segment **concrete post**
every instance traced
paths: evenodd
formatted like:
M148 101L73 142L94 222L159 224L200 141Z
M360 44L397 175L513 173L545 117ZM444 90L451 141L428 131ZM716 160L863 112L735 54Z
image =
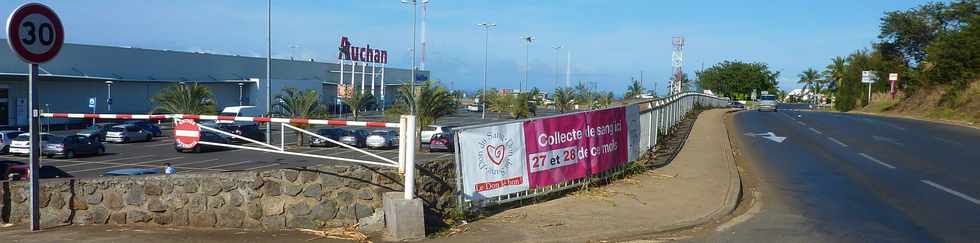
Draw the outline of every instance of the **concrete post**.
M417 240L424 239L425 235L423 204L422 200L414 197L415 179L415 145L416 117L412 115L404 115L401 117L400 136L400 160L404 173L404 192L388 192L383 194L383 209L385 217L385 224L389 237L396 241Z

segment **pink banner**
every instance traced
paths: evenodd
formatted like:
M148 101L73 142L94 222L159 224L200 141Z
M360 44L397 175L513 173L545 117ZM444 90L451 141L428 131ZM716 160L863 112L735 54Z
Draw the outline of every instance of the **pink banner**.
M628 158L627 127L624 107L608 109L529 121L524 122L524 131L529 184L531 188L542 187L581 178L608 170L626 162Z

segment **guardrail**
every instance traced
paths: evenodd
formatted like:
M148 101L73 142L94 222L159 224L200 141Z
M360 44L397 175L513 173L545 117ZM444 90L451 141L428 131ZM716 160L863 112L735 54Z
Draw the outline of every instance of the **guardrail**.
M699 106L710 108L725 107L730 103L730 99L699 93L688 92L657 99L640 101L621 106L601 110L577 112L546 117L461 127L454 131L456 151L457 189L458 202L457 206L462 213L505 203L537 197L577 187L599 179L605 179L622 173L626 166L657 145L658 139L679 123L687 113ZM577 172L574 167L584 167L584 174L568 176ZM580 130L569 124L585 121ZM626 140L626 146L616 143L615 139ZM554 170L555 173L539 174ZM619 128L622 123L626 125L624 129Z

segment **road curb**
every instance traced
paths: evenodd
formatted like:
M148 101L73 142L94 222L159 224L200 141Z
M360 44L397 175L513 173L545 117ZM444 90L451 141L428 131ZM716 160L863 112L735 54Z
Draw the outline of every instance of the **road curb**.
M893 118L897 118L928 122L950 125L952 125L980 130L980 124L975 124L964 121L951 120L939 119L926 118L913 116L894 114L880 113L875 113L860 111L850 111L846 112L838 112L846 114L848 113L882 117Z
M735 210L742 195L742 189L741 178L735 163L734 152L731 135L724 123L724 119L730 113L735 112L731 110L723 114L721 122L723 128L725 126L726 136L728 140L727 146L724 146L726 157L728 161L727 165L729 170L730 179L728 189L726 190L725 201L721 206L710 213L694 219L680 222L670 225L655 228L656 233L660 233L687 229L706 224L730 214ZM688 141L685 138L685 143Z
M731 113L738 112L735 110L728 110L722 117L721 126L725 128L726 136L728 140L727 146L723 148L727 150L726 155L730 178L724 201L720 206L709 213L693 219L677 222L667 225L655 227L642 233L623 235L613 239L631 239L660 234L690 229L710 223L729 215L736 210L742 196L742 185L741 178L736 165L731 135L724 123L724 119ZM687 144L687 139L686 137L681 147ZM678 153L675 153L675 158Z

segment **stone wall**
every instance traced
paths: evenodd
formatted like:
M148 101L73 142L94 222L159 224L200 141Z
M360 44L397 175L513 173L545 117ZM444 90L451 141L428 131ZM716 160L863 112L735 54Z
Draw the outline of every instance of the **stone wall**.
M315 167L248 172L214 173L164 175L125 177L106 177L86 179L62 179L42 180L41 206L42 226L70 224L134 224L237 228L260 228L271 229L294 228L314 228L359 223L367 227L379 227L383 225L382 193L402 190L402 178L395 169L382 169L357 165L327 165ZM426 203L427 211L435 218L440 218L452 204L454 179L441 178L455 172L451 161L437 161L419 165L418 194ZM29 183L21 181L13 182L5 181L0 183L0 222L25 223L29 221Z

